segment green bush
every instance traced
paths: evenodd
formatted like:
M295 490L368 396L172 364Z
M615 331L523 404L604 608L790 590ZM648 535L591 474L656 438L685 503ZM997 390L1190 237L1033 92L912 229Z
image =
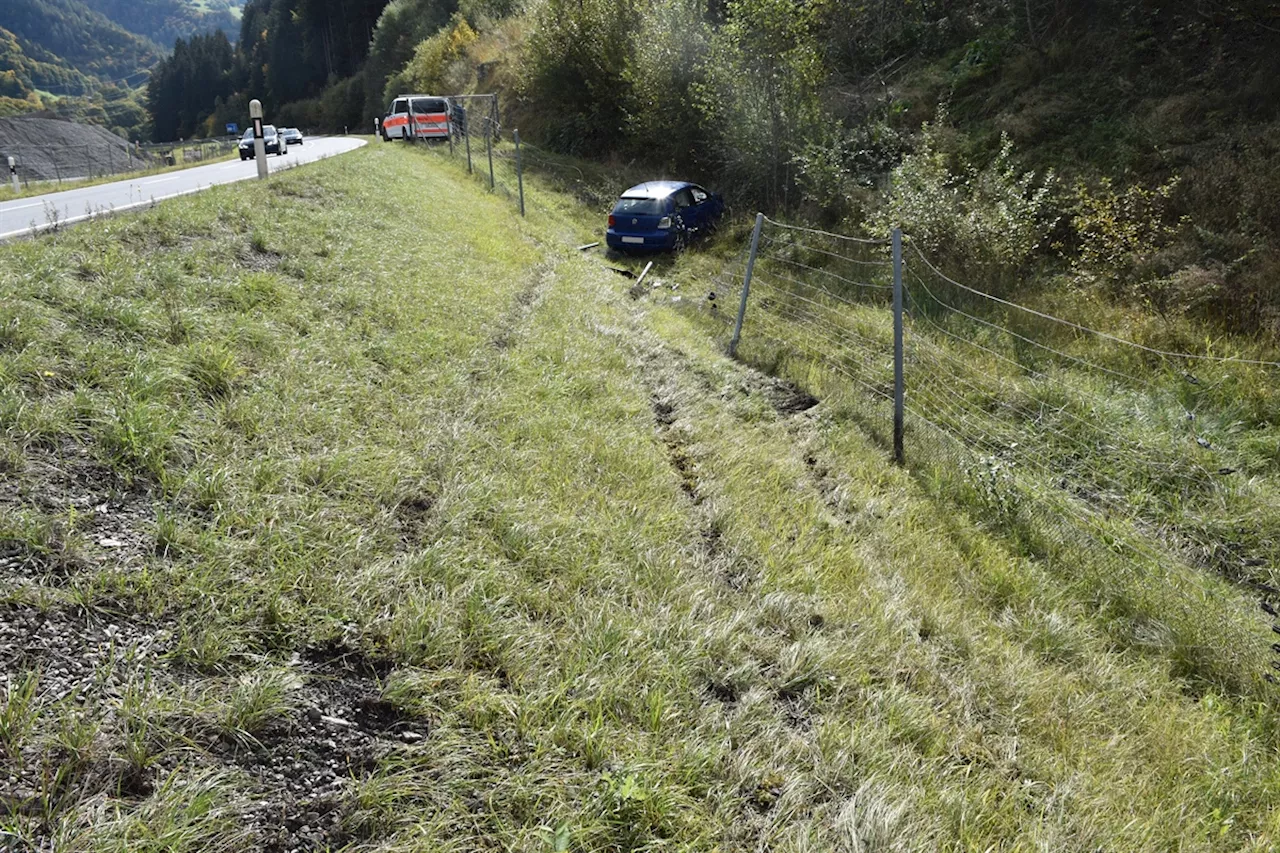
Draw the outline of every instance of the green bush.
M1052 170L1039 177L1032 171L1019 171L1014 163L1013 143L1005 136L995 157L983 167L952 167L952 158L940 145L937 123L923 126L919 147L892 171L890 190L885 206L874 216L873 227L881 234L900 226L925 252L958 265L1015 270L1027 264L1045 246L1060 217L1055 197L1058 182Z
M1071 213L1071 223L1078 240L1072 264L1077 273L1092 280L1121 281L1138 273L1177 232L1177 226L1169 223L1165 211L1169 199L1178 184L1177 177L1154 189L1133 185L1119 191L1110 178L1101 178L1093 189L1082 182L1075 185Z
M624 132L626 116L623 106L627 99L626 69L631 63L634 33L640 28L641 16L638 0L544 0L535 11L535 26L527 43L525 95L557 119L547 124L548 142L568 153L602 153L613 149Z
M796 157L833 122L818 94L827 76L817 37L818 8L782 0L742 0L729 6L729 19L715 31L705 61L706 81L695 87L699 105L705 114L723 180L734 187L737 194L776 209L798 200Z
M449 24L434 35L418 44L411 59L398 73L389 78L382 99L389 104L397 95L405 92L448 93L461 91L470 73L465 62L466 51L479 37L462 14L455 12Z
M685 168L705 160L705 119L692 95L695 87L705 82L706 76L703 61L710 44L712 31L697 0L660 0L649 6L635 35L631 63L623 75L630 89L626 107L626 134L630 149L651 160Z

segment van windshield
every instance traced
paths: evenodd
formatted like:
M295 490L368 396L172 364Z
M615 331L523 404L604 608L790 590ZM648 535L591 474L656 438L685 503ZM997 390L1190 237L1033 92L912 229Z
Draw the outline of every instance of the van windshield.
M621 197L617 202L612 212L616 215L620 214L633 215L644 215L649 216L666 214L666 199Z
M443 113L447 111L446 103L444 99L436 98L421 98L412 100L413 112L417 114L424 114Z

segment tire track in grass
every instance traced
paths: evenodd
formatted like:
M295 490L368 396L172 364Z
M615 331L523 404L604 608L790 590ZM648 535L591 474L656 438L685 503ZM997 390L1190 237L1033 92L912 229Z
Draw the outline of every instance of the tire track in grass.
M715 615L708 630L716 631L719 624L751 626L756 637L775 647L776 657L768 655L754 664L750 673L728 668L712 674L703 687L705 699L719 705L730 729L758 717L764 704L784 729L773 736L793 750L816 751L815 739L823 724L812 674L804 670L802 647L840 641L836 638L859 627L829 621L820 603L807 596L769 587L762 562L725 534L721 496L725 487L707 461L708 451L697 443L693 421L698 406L716 403L719 391L709 376L687 355L663 342L644 326L642 314L632 311L630 328L618 338L628 344L642 387L648 390L657 441L662 445L679 486L693 533L691 549L718 586ZM733 849L763 849L775 844L787 825L794 823L794 808L808 809L788 802L788 780L784 773L760 768L755 744L745 741L732 750L732 760L748 773L740 789L741 812L724 839ZM810 411L819 402L792 385L742 367L734 373L739 389L783 417ZM797 607L804 615L796 623Z
M919 729L918 769L897 768L885 779L904 794L899 803L926 800L949 807L926 816L906 812L933 825L925 837L960 839L956 808L990 826L964 843L978 846L979 838L1009 843L1048 839L1054 848L1166 849L1199 837L1198 823L1223 819L1217 775L1242 774L1233 787L1232 836L1237 847L1254 838L1269 819L1258 808L1271 776L1241 755L1270 748L1266 712L1217 704L1205 706L1189 700L1159 668L1111 648L1082 611L1052 592L1050 582L978 527L938 506L883 458L842 415L841 401L794 417L778 406L779 421L733 410L732 393L706 396L691 441L707 441L706 465L761 456L740 454L724 431L737 423L762 421L759 437L778 449L758 476L794 478L796 500L820 503L832 533L827 549L843 541L863 569L853 589L838 565L817 580L831 606L864 597L882 612L865 616L871 635L865 654L871 680L858 690L882 703L904 702L932 709ZM659 336L680 346L691 329L666 311ZM876 705L865 705L860 728L876 733L893 725ZM750 383L751 372L736 363L717 362L729 385ZM1004 794L993 801L979 795L975 782ZM1005 583L1005 595L993 602L992 582ZM1115 798L1118 784L1133 789L1133 798ZM740 525L735 532L768 541ZM709 341L699 354L714 362Z

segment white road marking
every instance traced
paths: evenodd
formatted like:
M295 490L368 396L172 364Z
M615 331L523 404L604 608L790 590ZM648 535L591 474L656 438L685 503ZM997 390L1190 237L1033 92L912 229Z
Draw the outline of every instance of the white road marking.
M60 207L67 213L65 218L60 217L57 224L61 227L94 218L100 214L119 213L153 204L166 199L197 192L214 185L236 183L256 176L256 172L245 172L203 185L158 196L151 195L144 199L117 206L113 204L101 205L87 213L71 216L71 204L79 204L79 199L68 199ZM132 199L135 186L140 197L145 193L139 188L145 184L152 184L184 177L201 169L220 168L211 163L208 167L200 167L150 181L132 182L122 182L84 189L86 193L99 191L123 184L129 187L129 195ZM28 236L50 229L53 223L33 223L25 227L0 234L0 242L17 236ZM281 169L325 159L363 146L364 142L358 142L354 147L334 152L322 152L310 159L291 160L280 164ZM47 199L23 205L22 208L38 207L47 204L57 207L53 201L48 203ZM0 206L0 216L18 208L7 208ZM273 172L277 162L268 160ZM224 165L235 167L243 164L234 162Z
M0 212L5 212L43 206L46 203L42 201L31 204L12 206L14 207L0 207Z

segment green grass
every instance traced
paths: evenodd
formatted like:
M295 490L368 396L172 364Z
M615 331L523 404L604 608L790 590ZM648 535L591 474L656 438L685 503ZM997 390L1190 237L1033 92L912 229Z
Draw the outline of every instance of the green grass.
M805 375L825 401L807 414L781 415L768 401L766 376L722 356L720 328L662 298L629 299L626 281L576 250L599 222L531 177L529 218L438 152L374 145L249 187L222 188L0 249L0 428L13 491L0 492L0 539L19 543L33 569L1 576L6 606L122 624L123 638L71 703L49 689L49 662L33 661L10 673L0 732L41 781L0 820L5 831L72 849L240 849L266 845L253 819L264 781L235 759L302 722L317 696L340 686L374 692L420 740L374 730L375 759L339 780L340 828L327 842L351 850L1272 850L1280 836L1277 710L1258 695L1185 678L1166 646L1117 642L1112 623L1047 561L1025 557L1013 537L894 466L860 426L857 400L829 376ZM127 548L100 548L102 515L78 499L106 497ZM695 283L707 257L661 270Z

